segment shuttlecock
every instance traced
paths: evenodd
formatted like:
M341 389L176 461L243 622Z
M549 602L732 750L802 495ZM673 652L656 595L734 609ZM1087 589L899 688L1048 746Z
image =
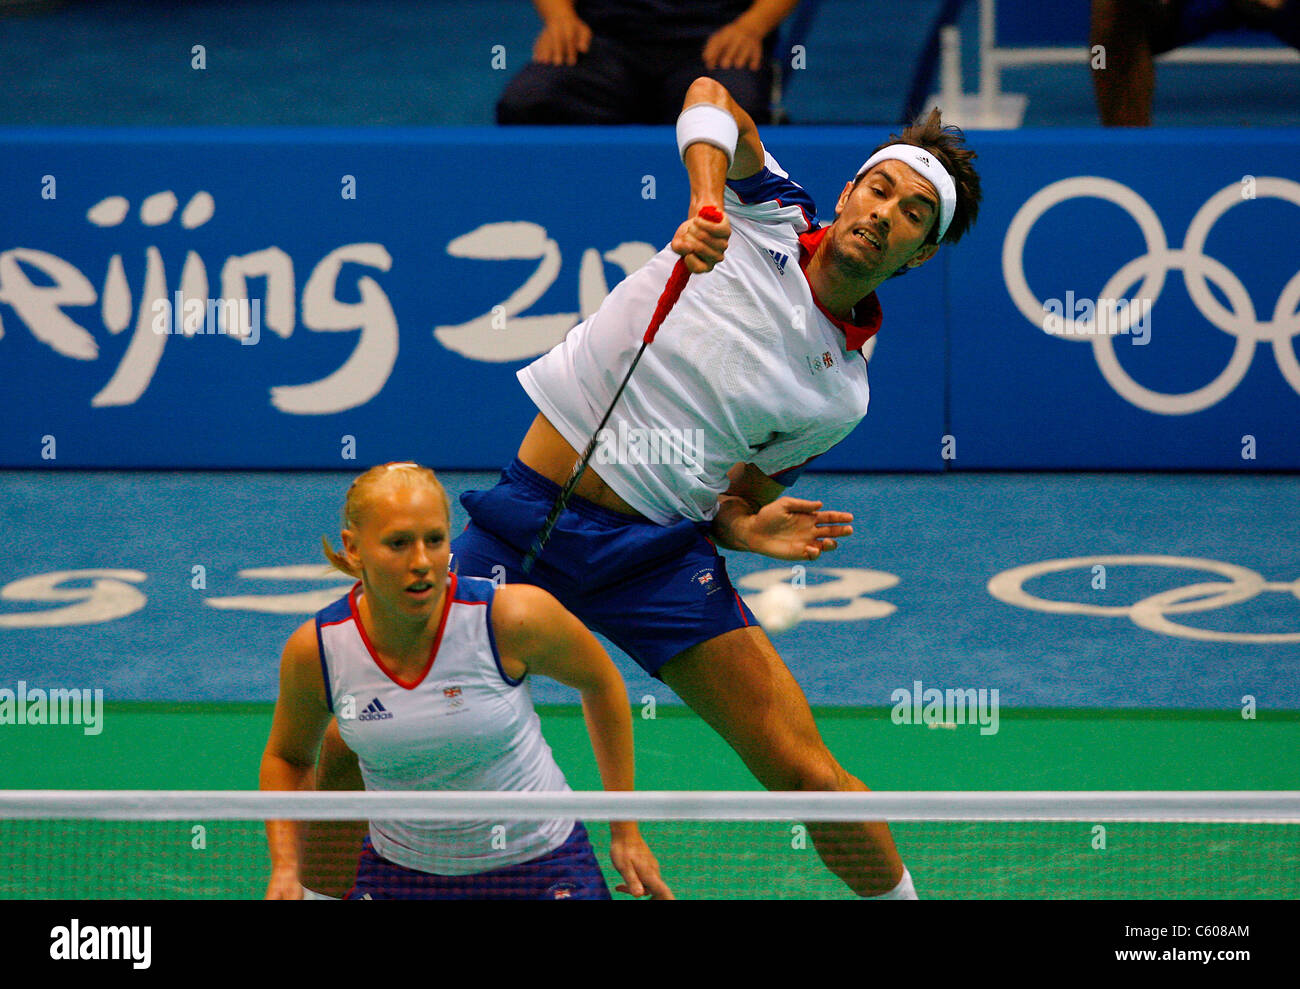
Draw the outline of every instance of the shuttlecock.
M765 630L771 634L783 632L799 624L805 609L802 594L788 583L779 583L767 588L757 595L750 604L751 609Z

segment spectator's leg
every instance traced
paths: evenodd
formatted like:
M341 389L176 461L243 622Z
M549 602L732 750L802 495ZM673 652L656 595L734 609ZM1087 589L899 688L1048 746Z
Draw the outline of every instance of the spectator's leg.
M1300 0L1287 0L1272 16L1272 25L1271 30L1282 40L1296 49L1300 49Z
M593 35L588 52L581 55L575 66L557 66L531 62L509 83L497 105L496 112L498 124L619 124L633 122L636 115L634 108L636 102L647 98L638 88L622 46L605 38Z
M1158 56L1165 52L1193 43L1218 32L1234 30L1245 25L1249 26L1249 13L1280 0L1177 0L1163 4L1155 0L1146 0L1146 4L1155 12L1151 15L1149 37L1153 55Z
M1090 45L1104 48L1104 68L1094 68L1092 72L1102 123L1107 126L1150 126L1154 90L1154 65L1145 14L1147 6L1137 0L1092 0Z
M1270 31L1281 40L1293 47L1300 49L1300 0L1237 0L1237 6L1250 25L1258 29Z
M759 71L739 69L706 69L699 52L691 53L664 60L665 69L661 86L662 104L658 122L673 123L681 110L686 91L697 77L706 76L715 79L725 87L736 102L750 114L757 125L769 124L771 117L772 70L770 61L766 57Z

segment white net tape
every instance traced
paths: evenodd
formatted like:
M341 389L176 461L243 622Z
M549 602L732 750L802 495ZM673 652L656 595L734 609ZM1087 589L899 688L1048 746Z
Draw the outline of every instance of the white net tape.
M181 820L199 818L219 820L339 820L369 817L399 817L414 820L532 819L555 816L597 820L716 820L739 821L790 820L841 821L864 820L911 821L1238 821L1300 823L1300 791L882 791L851 793L799 793L687 791L593 792L350 792L46 790L0 790L0 819L82 818L105 820Z

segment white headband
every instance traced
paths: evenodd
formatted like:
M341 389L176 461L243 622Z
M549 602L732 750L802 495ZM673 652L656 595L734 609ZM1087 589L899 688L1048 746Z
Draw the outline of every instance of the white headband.
M896 160L904 162L933 185L940 197L936 242L942 240L954 215L956 204L956 191L953 179L932 153L913 145L898 143L889 146L875 153L862 165L855 176L855 180L867 172L876 164L885 160Z

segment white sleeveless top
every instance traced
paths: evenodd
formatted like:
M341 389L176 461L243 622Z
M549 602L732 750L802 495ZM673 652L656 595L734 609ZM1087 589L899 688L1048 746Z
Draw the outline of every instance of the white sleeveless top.
M328 705L336 715L343 741L357 754L366 790L566 790L570 789L542 734L527 682L509 679L502 668L491 627L492 580L450 575L440 626L424 673L413 683L399 683L381 666L357 614L361 584L315 616ZM551 852L566 840L575 824L571 818L537 821L370 821L371 844L382 857L411 869L441 875L469 875L523 862Z

